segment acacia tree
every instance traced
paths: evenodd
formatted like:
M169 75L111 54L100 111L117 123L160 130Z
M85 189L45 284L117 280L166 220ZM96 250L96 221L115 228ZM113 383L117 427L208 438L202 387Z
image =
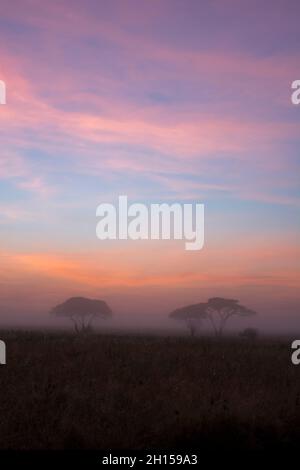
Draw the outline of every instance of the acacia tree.
M215 333L218 337L222 336L225 326L229 319L234 316L244 317L251 316L257 313L249 309L242 305L240 305L238 300L215 297L209 299L206 305L206 309L207 317L211 323Z
M73 323L76 333L88 332L91 328L92 321L96 318L100 318L104 319L109 318L113 313L105 301L90 299L82 297L72 297L53 308L49 313L58 317L69 317Z
M198 303L174 310L169 314L170 318L183 322L184 322L191 336L194 337L196 334L202 320L207 318L206 307L207 304L203 303Z

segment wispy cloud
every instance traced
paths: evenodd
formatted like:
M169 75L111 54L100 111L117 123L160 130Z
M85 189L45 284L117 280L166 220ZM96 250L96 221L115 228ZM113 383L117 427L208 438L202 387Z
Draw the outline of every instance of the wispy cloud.
M0 190L4 197L0 207L2 225L6 224L1 240L8 251L2 255L2 299L6 286L13 292L14 282L22 286L24 296L30 297L37 282L43 292L50 283L55 295L81 289L86 292L149 289L213 287L248 286L271 290L274 286L288 292L295 288L298 271L294 263L299 257L295 241L290 238L297 225L296 212L299 206L299 116L290 104L290 84L299 73L299 52L294 45L299 29L298 16L271 2L267 17L250 4L236 9L236 2L214 2L208 5L192 1L187 6L168 0L161 2L133 1L99 2L74 0L71 7L67 1L1 0L0 78L7 83L7 105L0 107ZM182 200L197 199L208 205L208 227L211 244L193 258L172 247L133 249L129 246L102 247L98 253L79 255L83 246L95 248L93 210L102 198L115 198L121 191L136 199ZM239 215L248 210L250 219L247 236L256 235L256 242L249 248L245 235L245 219ZM27 229L23 238L11 237L9 231L25 222ZM282 238L274 242L274 226ZM215 245L218 236L224 241L220 246ZM232 247L228 231L237 243ZM223 222L230 213L231 224ZM71 233L77 234L69 247ZM264 35L267 23L269 34Z

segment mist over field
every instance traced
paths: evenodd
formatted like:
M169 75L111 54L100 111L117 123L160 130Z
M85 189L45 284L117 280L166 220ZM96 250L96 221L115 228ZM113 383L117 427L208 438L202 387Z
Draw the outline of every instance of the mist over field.
M113 331L117 331L126 333L131 332L139 332L144 334L153 333L166 335L171 334L180 334L187 335L188 333L184 325L169 318L168 315L171 309L162 312L157 309L148 311L144 308L143 310L130 311L114 310L112 318L105 320L98 320L92 325L96 331L105 333ZM274 307L268 309L264 304L262 310L253 318L246 319L241 318L237 318L228 323L225 333L236 334L248 327L253 327L258 329L259 333L278 336L282 335L291 334L295 337L300 336L300 317L298 313L299 309L298 304ZM1 327L6 327L26 329L62 329L72 331L72 325L69 319L65 318L55 318L51 317L48 310L38 310L35 312L17 309L16 310L7 308L3 310L0 316L0 323ZM208 323L202 323L199 332L200 335L214 334ZM112 301L110 305L114 305Z

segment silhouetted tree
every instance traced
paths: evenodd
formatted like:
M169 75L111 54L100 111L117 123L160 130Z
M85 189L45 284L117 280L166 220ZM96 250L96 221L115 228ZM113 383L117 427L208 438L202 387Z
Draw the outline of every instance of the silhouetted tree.
M170 318L184 322L189 331L191 336L194 337L199 327L201 321L207 317L206 310L206 305L208 304L202 303L198 303L174 310L169 314Z
M229 319L234 316L246 317L247 316L254 315L256 312L247 308L244 306L239 304L239 300L215 297L208 300L206 306L206 310L207 316L211 323L215 332L216 336L222 336L225 326Z
M61 304L58 305L51 310L50 313L58 317L66 317L70 318L74 325L74 328L77 333L86 332L90 330L92 321L96 318L101 318L103 319L108 318L112 315L112 311L108 306L105 301L100 300L96 300L80 297L72 297L67 300Z

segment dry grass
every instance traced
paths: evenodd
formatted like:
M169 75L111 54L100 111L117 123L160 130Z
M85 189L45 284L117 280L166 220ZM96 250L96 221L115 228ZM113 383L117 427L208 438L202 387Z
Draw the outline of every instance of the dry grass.
M262 339L251 343L237 339L225 339L217 342L211 338L176 338L93 335L83 338L61 333L1 332L0 337L7 342L7 365L0 368L0 448L41 449L79 448L118 449L197 448L256 449L272 447L293 448L300 439L300 369L290 363L290 342L286 340Z

